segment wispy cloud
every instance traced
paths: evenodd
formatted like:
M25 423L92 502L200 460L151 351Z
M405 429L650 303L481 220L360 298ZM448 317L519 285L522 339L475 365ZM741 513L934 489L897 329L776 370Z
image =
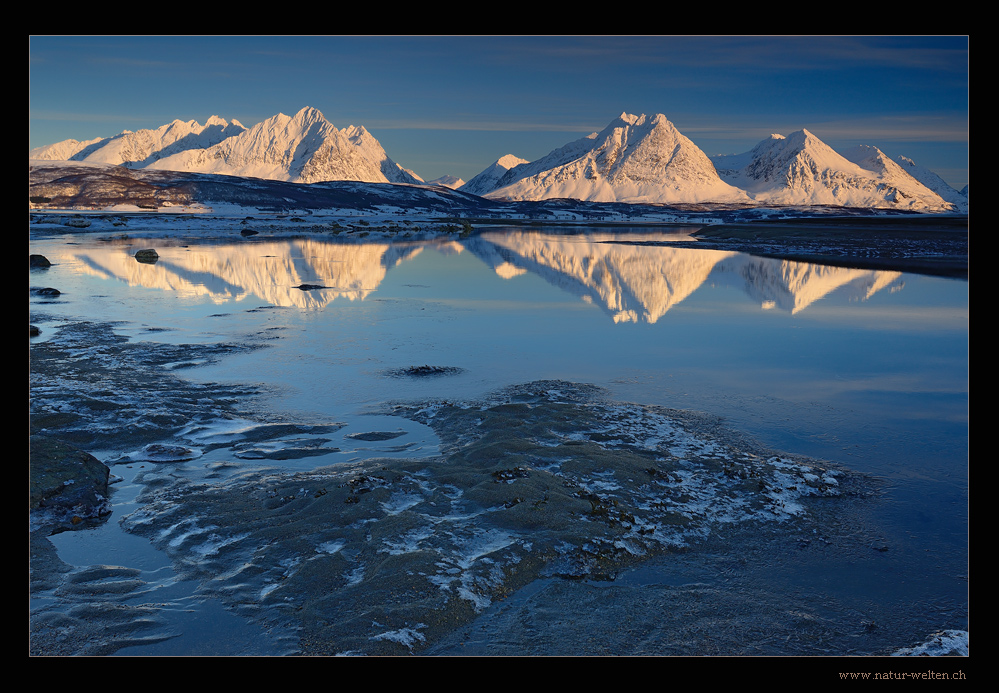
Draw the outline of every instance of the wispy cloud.
M721 140L762 139L772 133L786 134L805 128L824 140L859 140L873 142L906 141L960 143L969 141L969 121L953 114L910 115L866 117L831 120L812 119L808 121L785 119L763 121L758 117L745 120L717 120L712 117L687 117L678 126L682 133L693 139L704 137Z
M969 130L968 121L949 115L921 115L917 116L886 116L882 117L818 122L806 128L814 131L818 135L833 139L872 139L883 142L904 141L961 143L969 141Z
M496 120L491 117L476 118L470 117L466 119L381 119L375 118L364 122L367 129L393 130L397 129L408 130L470 131L493 132L578 132L585 134L603 129L608 123L599 124L561 121L555 122L519 121L515 119L505 120Z
M117 113L94 113L59 111L43 111L29 110L29 120L38 121L112 123L131 120L138 121L148 120L148 116L141 116ZM173 115L163 123L173 121Z

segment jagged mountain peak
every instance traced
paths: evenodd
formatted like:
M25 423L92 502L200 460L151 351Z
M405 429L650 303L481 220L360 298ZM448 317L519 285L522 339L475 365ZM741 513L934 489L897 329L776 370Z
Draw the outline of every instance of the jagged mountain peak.
M801 150L809 148L815 148L823 150L830 149L824 142L806 129L802 128L785 136L777 133L773 133L767 138L761 141L757 146L762 148L771 147L778 147L787 151L796 150Z
M840 155L805 128L786 135L772 134L757 144L746 157L733 157L737 160L749 161L734 175L730 175L729 180L734 184L750 188L752 192L758 192L761 184L765 186L785 184L793 186L801 176L815 174L821 170L845 170L854 175L862 175L860 168Z
M462 185L460 189L465 192L477 195L484 195L500 187L500 182L510 171L518 166L530 163L510 153L501 157L487 168Z
M320 119L325 121L326 119L320 110L311 106L304 106L296 113L295 118L300 119Z
M376 139L362 126L351 126L340 132L317 108L306 106L290 116L279 112L248 129L235 119L231 122L213 114L203 127L195 121L175 120L154 130L126 131L113 137L82 142L68 141L32 150L28 153L29 159L68 160L167 170L213 173L305 182L328 180L357 180L370 182L419 183L419 177L408 173L389 158Z
M308 183L333 180L355 180L368 182L419 183L419 177L409 173L390 159L375 138L362 126L350 126L341 131L315 107L304 107L291 116L279 113L258 123L248 130L206 149L186 151L157 163L156 168L243 176Z
M645 114L636 115L623 112L605 128L605 131L619 127L628 127L639 126L645 123L646 118Z
M639 127L645 125L651 126L664 125L673 125L663 113L656 113L649 116L645 114L630 114L626 112L622 112L618 118L609 125L613 128L618 122L630 127Z
M624 112L601 131L570 143L535 161L512 168L500 178L496 189L488 193L488 197L514 199L540 199L564 197L595 201L672 203L691 202L731 202L747 200L745 194L722 181L710 160L661 113L651 117Z
M218 116L211 116L203 127L195 120L184 121L177 119L154 129L144 129L136 131L125 130L117 135L106 138L99 138L82 143L67 141L29 151L29 158L81 161L100 164L121 165L133 168L142 168L178 152L194 148L203 149L224 140L245 130L238 122L230 124Z
M968 212L968 205L967 186L960 192L947 183L937 174L931 170L918 164L914 160L901 155L896 157L894 161L907 173L948 202L954 204L958 210Z
M360 125L349 125L341 131L348 137L352 138L354 137L363 138L371 136L364 126Z
M128 131L114 137L83 142L68 141L30 151L28 159L70 160L157 169L234 175L300 182L313 182L327 180L357 180L367 182L419 183L419 177L408 173L389 158L375 138L362 126L351 126L340 132L316 107L306 106L290 116L279 112L248 129L236 120L229 122L217 115L211 116L203 127L195 121L175 120L154 130Z
M748 192L759 203L787 205L829 205L908 209L916 211L946 211L954 207L904 171L876 147L865 145L854 147L845 154L838 153L807 129L802 129L783 136L774 134L760 142L747 154L714 158L726 181Z
M524 163L529 163L528 160L517 157L512 154L508 154L499 158L494 164L502 167L506 169L509 169Z
M306 107L300 110L292 116L280 113L264 120L250 128L250 132L261 133L284 132L288 138L301 137L306 133L319 131L324 128L328 129L334 127L323 115L318 109Z
M428 185L438 185L456 190L466 184L465 182L459 178L451 175L445 175L433 180L425 181Z
M312 107L303 107L291 118L291 122L300 125L305 128L316 126L332 126L332 123L330 123L319 109Z
M610 123L604 130L597 134L598 139L615 130L622 129L628 132L631 137L644 135L654 130L662 128L680 133L674 125L664 114L659 113L648 116L644 114L633 115L635 114L622 113L619 117Z
M890 172L897 175L905 172L902 168L875 146L861 144L843 151L842 155L848 160L867 170L878 173Z
M921 211L967 210L967 197L906 157L891 159L876 147L864 145L840 155L805 127L788 135L772 133L744 154L708 157L662 113L634 114L623 111L603 129L568 143L531 162L508 153L460 188L464 193L516 200L567 198L604 202L666 203L750 203L781 205L830 205L899 208ZM224 174L300 182L339 180L420 184L423 179L392 161L374 136L364 126L351 124L339 131L316 107L306 106L289 116L281 112L249 128L213 114L202 127L196 120L175 120L160 127L81 142L70 140L29 151L29 159L67 160L129 167Z

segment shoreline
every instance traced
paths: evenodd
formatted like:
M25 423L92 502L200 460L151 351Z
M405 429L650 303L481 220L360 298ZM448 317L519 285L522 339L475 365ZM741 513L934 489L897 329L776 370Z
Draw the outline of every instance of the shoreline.
M93 221L77 224L78 214L48 214L32 211L34 219L28 230L37 235L84 234L113 234L116 238L141 237L169 237L199 239L264 238L296 236L328 239L343 242L383 239L387 241L471 237L483 231L527 227L583 233L585 228L605 228L626 232L628 228L676 230L679 237L657 241L622 239L602 242L641 245L657 245L741 252L755 256L857 269L886 270L962 279L969 278L968 216L827 217L763 220L741 223L709 223L641 220L605 222L545 220L424 217L327 215L303 218L293 214L197 215L148 212L126 213L93 212Z

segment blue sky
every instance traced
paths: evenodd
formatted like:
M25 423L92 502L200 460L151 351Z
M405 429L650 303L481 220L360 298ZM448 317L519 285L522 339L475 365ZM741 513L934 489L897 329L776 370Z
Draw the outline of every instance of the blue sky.
M836 149L871 143L890 156L905 155L934 170L957 189L968 183L969 45L968 36L770 36L693 37L683 36L166 36L29 36L29 148L71 139L83 140L163 125L175 119L204 122L213 114L251 126L280 112L290 115L307 106L317 107L335 126L363 125L381 142L391 159L429 180L449 173L467 180L507 153L533 160L574 139L602 129L621 113L662 113L708 155L744 153L771 133L787 134L805 128Z

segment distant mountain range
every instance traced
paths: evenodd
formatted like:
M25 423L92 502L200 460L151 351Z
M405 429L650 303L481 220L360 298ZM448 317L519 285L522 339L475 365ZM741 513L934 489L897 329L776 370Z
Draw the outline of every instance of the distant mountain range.
M661 113L653 116L622 114L601 131L567 144L532 162L506 154L466 183L448 176L429 183L496 200L526 201L565 198L596 202L663 204L714 203L783 206L829 205L925 212L968 212L967 187L959 193L932 172L903 157L893 161L874 146L862 146L839 154L805 129L786 136L772 135L744 154L709 158ZM127 131L113 137L82 142L69 140L29 151L29 160L73 161L121 166L126 168L216 174L302 183L333 181L410 184L428 184L390 159L378 141L360 125L338 129L315 108L304 108L293 116L278 114L250 128L213 115L204 126L178 120L154 130Z

